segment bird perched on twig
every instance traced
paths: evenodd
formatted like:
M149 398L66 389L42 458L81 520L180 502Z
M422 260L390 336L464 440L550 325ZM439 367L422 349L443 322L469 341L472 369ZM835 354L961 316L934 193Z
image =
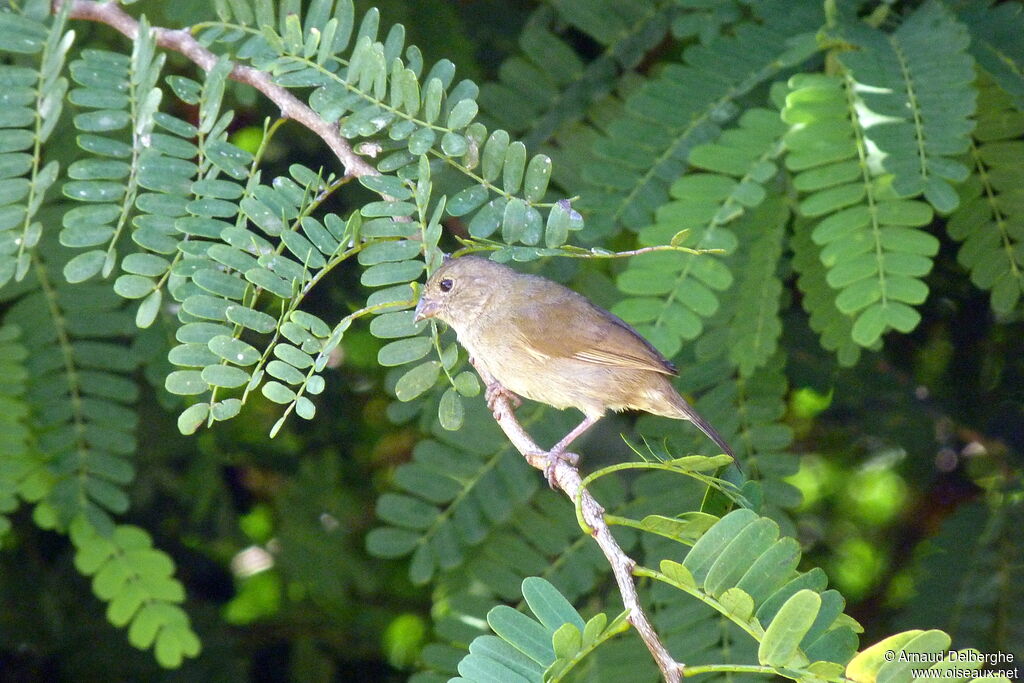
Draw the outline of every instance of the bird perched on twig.
M639 410L670 418L689 420L729 455L734 455L726 442L678 393L668 378L677 374L676 367L629 325L580 294L544 277L520 273L505 265L479 257L447 258L428 280L415 311L415 320L435 317L452 327L473 361L496 380L486 387L489 408L500 395L509 396L518 407L517 395L562 409L572 407L584 412L585 419L549 450L548 478L556 458L566 459L568 446L609 411Z

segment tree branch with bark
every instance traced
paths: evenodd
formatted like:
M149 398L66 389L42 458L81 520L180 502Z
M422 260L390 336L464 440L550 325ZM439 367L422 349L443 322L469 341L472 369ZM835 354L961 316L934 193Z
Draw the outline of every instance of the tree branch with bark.
M670 683L679 683L684 665L674 659L662 642L641 605L633 575L636 562L625 553L612 534L604 516L604 509L583 484L579 471L565 456L574 454L559 453L557 458L551 458L549 452L539 447L515 417L512 403L507 393L497 391L492 402L494 419L513 445L524 457L531 466L546 473L550 481L564 492L571 501L578 503L589 532L609 562L625 608L629 613L628 618L654 659L665 680ZM496 382L483 366L473 363L485 385L492 386Z

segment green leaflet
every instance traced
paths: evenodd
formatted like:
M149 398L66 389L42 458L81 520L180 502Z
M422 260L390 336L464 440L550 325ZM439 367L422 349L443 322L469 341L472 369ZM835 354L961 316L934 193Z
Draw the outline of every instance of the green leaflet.
M976 172L960 188L960 208L950 217L947 226L950 236L963 243L958 254L958 261L971 272L971 280L977 287L991 291L991 306L998 314L1009 314L1018 307L1024 283L1024 260L1021 204L1012 200L1012 193L1017 192L1024 177L1024 160L1014 150L1020 146L1017 140L1024 131L1024 115L1014 108L1009 93L985 79L979 93L978 104L978 126L974 132L975 142L971 145L970 158Z
M0 471L0 514L5 515L14 511L20 506L19 489L24 479L43 464L32 456L30 449L29 412L30 406L25 394L29 377L26 362L28 351L20 342L21 328L13 324L5 324L0 329L0 372L6 380L0 386L0 434L0 449L5 455L5 465ZM7 517L3 515L0 519L0 536L6 535L11 526Z
M966 28L939 1L925 3L907 17L895 32L886 34L859 24L847 28L842 35L860 49L842 53L840 60L849 71L854 82L871 87L859 89L856 96L866 109L860 112L864 137L877 145L884 155L884 169L893 174L892 188L899 197L914 197L922 194L937 211L948 213L957 207L959 198L952 184L962 182L970 171L956 158L967 150L974 106L973 59L967 52L969 39ZM871 123L871 116L883 117L880 123Z
M740 120L738 128L724 132L717 142L694 148L690 162L707 172L685 174L673 184L670 191L675 200L658 207L655 224L641 229L639 236L641 245L674 244L696 248L719 248L730 254L738 247L735 232L724 226L760 204L766 196L762 185L778 172L772 160L780 152L779 141L786 128L774 111L751 108ZM644 298L627 298L613 307L613 312L634 325L669 357L675 356L685 341L698 337L704 329L703 319L713 315L719 308L719 292L733 286L733 272L715 255L694 255L678 253L652 253L634 257L616 281L620 290ZM747 311L760 316L755 302ZM764 217L781 229L779 219ZM771 250L761 258L772 260ZM681 240L676 234L687 231ZM754 355L750 362L758 363Z
M805 219L796 219L794 227L794 233L790 243L793 250L793 266L799 274L797 284L802 294L802 307L810 315L809 326L820 335L820 342L823 348L834 352L840 365L849 367L854 365L860 357L861 347L853 341L851 334L853 321L836 307L836 291L829 286L826 278L827 270L819 257L820 251L811 238L813 223Z
M412 462L396 470L395 481L402 493L382 496L377 509L378 516L390 525L373 530L366 540L372 552L386 556L413 554L410 577L414 582L421 583L431 579L437 572L461 565L470 549L481 542L491 532L491 528L506 523L513 514L532 497L539 483L522 457L510 447L504 446L495 451L485 444L500 443L494 423L482 419L486 414L479 399L467 405L467 416L460 432L461 438L468 438L475 433L479 451L468 451L456 445L430 440L417 443ZM408 534L415 531L415 540Z
M852 118L851 81L817 75L799 75L790 80L791 90L782 116L792 127L784 140L789 151L787 166L798 174L793 183L798 184L802 175L815 172L813 182L805 181L803 186L816 188L804 196L800 206L802 214L822 218L810 234L813 241L823 248L819 256L828 270L826 280L831 287L839 291L835 303L840 311L854 319L850 337L861 346L873 346L889 328L908 333L921 319L912 307L925 299L928 288L919 280L931 270L931 259L938 251L938 240L917 228L929 224L933 213L927 204L898 198L892 187L891 177L874 177L865 165L866 151L864 132L856 117ZM846 173L822 174L820 170L858 159L862 162L861 176L849 182Z
M79 518L71 527L71 537L76 547L75 567L85 575L93 577L93 592L102 600L109 602L107 616L113 625L128 628L128 637L133 646L142 649L153 648L156 659L164 668L179 668L186 657L197 657L201 648L199 638L191 627L189 617L179 605L185 598L184 586L172 576L174 565L169 555L152 547L152 540L146 532L136 526L118 525L109 535L101 534Z
M730 34L717 37L707 45L694 45L683 54L683 64L670 64L628 97L622 116L603 126L604 135L593 144L593 161L583 169L583 178L589 186L580 206L594 214L589 224L595 235L604 235L620 226L635 230L649 224L654 213L665 201L669 184L683 172L695 147L719 138L722 125L740 113L732 102L742 94L776 76L780 70L807 59L817 48L807 41L795 42L789 47L775 35L791 36L818 28L820 9L801 3L795 7L790 3L786 11L772 12L782 7L774 4L765 8L766 21L759 24L737 22ZM757 149L757 143L744 143L741 148Z
M28 57L0 66L0 77L4 81L5 107L0 116L0 274L0 287L11 280L22 281L30 270L32 252L40 242L44 224L34 218L58 176L59 166L55 160L45 163L42 155L34 152L33 146L48 139L60 119L68 83L63 74L65 57L72 43L73 32L64 32L66 12L62 12L48 26L14 12L6 12L0 20L0 49ZM97 238L95 229L88 239L95 242Z

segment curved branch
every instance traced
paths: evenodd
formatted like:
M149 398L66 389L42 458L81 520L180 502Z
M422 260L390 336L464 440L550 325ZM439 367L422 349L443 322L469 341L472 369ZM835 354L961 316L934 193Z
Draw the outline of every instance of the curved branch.
M604 517L604 509L584 486L578 470L566 460L559 458L553 466L552 479L573 502L578 501L585 523L589 526L591 535L598 544L610 564L625 607L629 612L628 621L632 624L654 658L666 682L679 683L684 665L674 659L662 642L642 608L632 573L637 563L625 553L614 538ZM515 417L510 400L506 394L498 394L494 401L494 418L514 446L532 467L545 471L550 465L547 452L537 445ZM490 385L495 381L484 368L473 362L485 385Z
M251 67L235 63L229 74L231 79L251 86L262 93L279 107L283 117L293 119L313 132L325 142L342 164L345 176L350 177L380 174L374 167L354 152L347 139L341 135L336 124L327 122L285 88L273 82L269 74ZM98 2L91 0L70 0L69 19L89 20L108 25L133 40L137 37L139 25L135 19L123 11L115 1ZM156 42L160 47L181 53L205 71L210 71L220 58L196 40L187 29L174 30L158 27L152 28ZM54 10L58 12L67 0L54 0Z

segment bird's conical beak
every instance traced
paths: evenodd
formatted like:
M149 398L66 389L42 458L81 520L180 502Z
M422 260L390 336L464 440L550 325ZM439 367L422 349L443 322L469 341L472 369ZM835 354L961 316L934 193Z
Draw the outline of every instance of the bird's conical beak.
M414 322L418 322L435 316L439 310L439 306L437 302L422 295L415 309Z

